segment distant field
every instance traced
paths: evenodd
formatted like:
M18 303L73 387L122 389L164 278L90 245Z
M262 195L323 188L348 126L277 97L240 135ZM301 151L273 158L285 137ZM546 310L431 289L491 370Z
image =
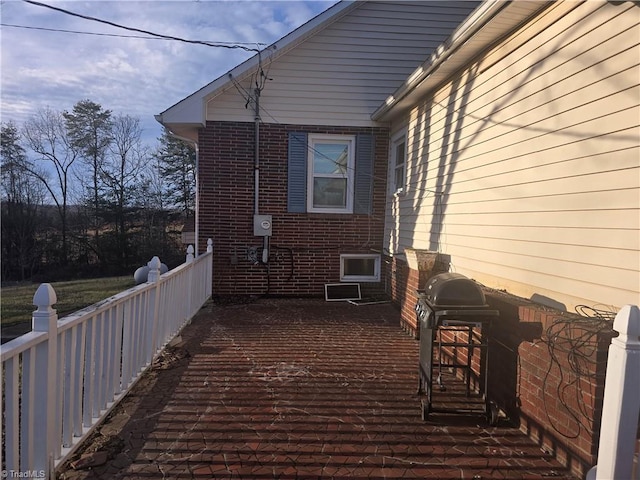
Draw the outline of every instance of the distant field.
M135 285L133 276L104 278L51 283L56 293L58 303L54 305L59 317L63 316L98 302ZM35 309L33 298L39 284L31 284L12 287L3 287L0 292L0 321L3 326L24 322L30 322L32 313Z

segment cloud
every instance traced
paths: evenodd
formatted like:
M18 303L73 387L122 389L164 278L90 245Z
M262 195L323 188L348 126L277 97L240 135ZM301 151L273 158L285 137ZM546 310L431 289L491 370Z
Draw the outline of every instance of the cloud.
M41 108L48 107L58 111L70 110L78 100L90 99L115 112L137 116L147 133L147 140L154 143L161 131L154 116L249 58L253 54L237 49L216 48L165 40L86 35L4 26L0 30L1 57L0 72L2 121L14 120L19 125ZM131 27L194 40L240 43L253 47L258 43L270 44L330 6L334 1L181 1L94 1L50 3L57 7ZM21 2L2 2L2 24L127 36L143 36L141 34Z

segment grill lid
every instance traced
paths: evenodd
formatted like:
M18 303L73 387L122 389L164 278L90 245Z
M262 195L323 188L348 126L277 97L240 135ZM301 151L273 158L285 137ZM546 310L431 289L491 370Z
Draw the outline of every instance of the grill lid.
M429 280L426 285L424 290L418 292L427 302L433 306L443 306L486 307L486 303L484 294L480 287L476 282L461 274L448 272L436 275Z

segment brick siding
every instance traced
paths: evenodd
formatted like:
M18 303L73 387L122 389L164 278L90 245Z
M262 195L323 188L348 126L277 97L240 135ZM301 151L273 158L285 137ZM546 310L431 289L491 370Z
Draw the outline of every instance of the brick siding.
M488 397L497 404L510 420L579 477L583 477L596 460L608 348L613 334L610 321L591 319L551 309L499 291L485 289L486 299L491 308L499 310L500 315L491 326L488 374ZM420 272L410 269L403 260L387 257L388 292L401 311L401 327L414 337L418 336L415 307ZM480 380L479 358L474 358L474 384Z
M207 238L212 238L214 245L214 295L324 295L324 284L340 281L340 253L380 253L382 249L388 152L388 130L383 128L362 128L260 124L260 173L259 212L273 215L273 235L270 240L271 254L268 266L251 262L248 257L249 248L256 247L260 256L263 239L253 235L254 191L254 124L239 122L207 122L206 128L200 130L199 175L200 201L199 235L202 249ZM287 196L288 132L298 132L353 135L360 133L372 133L375 137L374 182L372 215L349 214L287 213ZM373 284L362 284L365 291L379 291L383 289L380 282Z
M493 325L491 359L490 388L496 401L520 427L563 464L569 467L582 478L588 469L596 463L596 459L604 390L604 382L608 349L613 335L612 322L594 318L588 318L551 309L499 292L487 291L487 302L500 311L500 317Z

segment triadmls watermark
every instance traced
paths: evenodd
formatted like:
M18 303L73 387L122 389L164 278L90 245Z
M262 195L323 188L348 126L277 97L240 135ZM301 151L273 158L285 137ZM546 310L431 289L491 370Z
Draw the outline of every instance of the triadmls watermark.
M1 479L45 479L45 470L1 470Z

